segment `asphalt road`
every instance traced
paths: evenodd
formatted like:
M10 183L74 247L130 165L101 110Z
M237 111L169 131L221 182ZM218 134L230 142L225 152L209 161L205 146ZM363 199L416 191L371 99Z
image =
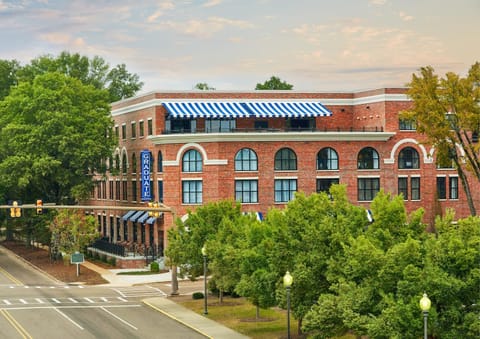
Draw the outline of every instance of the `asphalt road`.
M141 302L144 298L164 296L163 291L151 286L114 287L104 286L77 286L58 284L26 264L0 251L0 338L39 338L58 339L71 338L117 338L206 338L200 334L152 309Z

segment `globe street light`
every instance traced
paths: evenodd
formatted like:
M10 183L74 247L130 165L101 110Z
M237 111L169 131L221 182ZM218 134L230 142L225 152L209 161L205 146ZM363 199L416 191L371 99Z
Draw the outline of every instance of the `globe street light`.
M290 274L288 270L283 278L283 282L285 289L286 287L287 305L287 339L291 339L290 332L290 289L293 282L293 278Z
M201 252L203 256L203 260L204 280L204 314L206 315L208 314L207 297L207 253L205 245L204 245L201 250Z
M431 306L431 302L426 293L424 293L422 298L421 298L419 303L420 307L423 312L424 320L424 339L427 339L427 324L428 314Z

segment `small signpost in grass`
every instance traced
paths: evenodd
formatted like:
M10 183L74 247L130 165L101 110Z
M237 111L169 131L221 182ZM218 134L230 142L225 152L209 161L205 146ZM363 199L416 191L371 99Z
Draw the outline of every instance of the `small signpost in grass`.
M72 254L71 255L71 264L76 264L77 270L76 269L77 275L78 278L80 272L79 268L79 264L84 263L84 254L82 253L76 252Z

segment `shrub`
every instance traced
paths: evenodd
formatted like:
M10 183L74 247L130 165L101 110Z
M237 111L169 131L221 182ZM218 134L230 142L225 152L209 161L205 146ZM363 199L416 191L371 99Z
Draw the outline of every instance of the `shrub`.
M114 257L110 257L108 261L109 264L114 267L116 266L116 258Z
M196 300L198 299L202 299L204 298L204 294L201 292L194 292L192 295L192 299Z
M158 262L155 261L150 264L150 271L153 272L158 273L160 271Z

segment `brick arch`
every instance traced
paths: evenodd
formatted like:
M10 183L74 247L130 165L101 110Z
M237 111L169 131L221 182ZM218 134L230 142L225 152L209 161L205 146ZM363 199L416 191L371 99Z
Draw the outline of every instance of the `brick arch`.
M128 171L129 167L129 162L128 153L126 148L125 146L123 147L122 148L120 153L121 157L120 155L121 167L120 165L121 169L123 165L123 158L125 154L126 164L126 168Z
M461 161L464 163L466 163L465 154L465 152L463 148L460 144L456 143L455 146L460 152L461 157L462 157ZM429 156L433 159L435 152L436 149L435 146L432 146L431 150L430 148Z
M425 146L421 144L415 139L411 138L406 138L408 139L403 139L399 141L393 146L390 154L390 158L388 158L384 159L384 163L387 164L394 164L396 159L395 156L402 145L409 144L413 144L419 147L423 156L423 163L431 163L433 162L433 158L432 158L430 153L426 150Z
M202 156L203 164L206 165L226 165L229 161L226 159L209 159L205 150L202 146L196 143L187 143L182 146L178 151L176 157L174 161L163 160L163 166L179 166L181 163L181 159L184 152L189 149L195 149L200 152Z

